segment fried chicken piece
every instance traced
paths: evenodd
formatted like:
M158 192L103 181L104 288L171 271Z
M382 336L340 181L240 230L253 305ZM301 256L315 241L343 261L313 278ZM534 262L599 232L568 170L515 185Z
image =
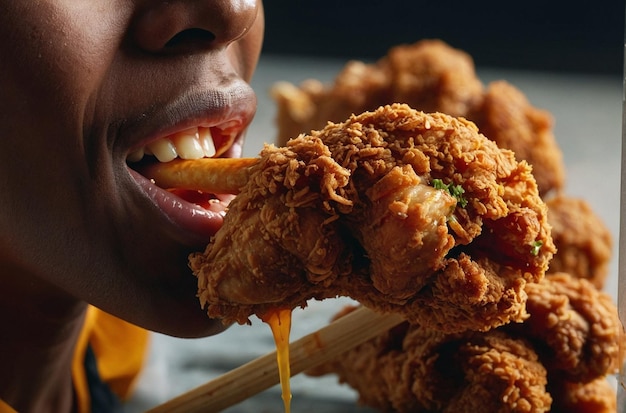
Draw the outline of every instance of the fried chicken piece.
M528 294L527 310L531 316L523 323L523 333L525 337L537 343L536 348L549 371L554 375L560 375L572 382L587 382L608 373L616 372L619 367L619 341L621 326L616 309L611 297L595 288L591 283L584 279L579 279L566 273L548 274L540 283L527 285L526 290ZM510 326L514 330L520 326Z
M494 141L501 147L513 150L518 158L528 161L533 167L535 178L542 194L563 188L565 180L565 170L561 151L556 142L553 132L553 119L550 113L532 106L522 92L512 85L504 81L497 81L491 83L487 88L480 106L467 116L478 125L481 132Z
M407 45L399 45L391 48L386 56L382 58L379 64L388 66L391 93L388 101L380 104L399 102L405 103L414 108L427 112L440 112L457 117L465 117L482 101L483 87L481 81L477 78L473 60L470 55L460 50L452 48L440 40L424 40L415 44Z
M405 323L386 333L348 352L335 361L306 372L313 377L336 372L340 382L346 383L359 392L359 402L384 412L404 413L459 412L549 412L552 399L546 390L547 372L530 344L521 339L510 337L502 331L494 330L485 333L443 334L433 330Z
M547 275L541 282L527 285L529 318L520 324L512 324L488 331L447 334L407 322L347 352L337 359L306 372L310 375L338 374L339 380L357 390L360 402L382 411L409 412L616 412L616 394L606 380L608 375L616 373L620 363L618 349L621 326L615 306L607 295L597 290L588 281L565 274ZM353 309L346 308L336 318Z
M272 89L272 95L277 104L278 145L282 145L289 139L309 130L322 128L328 121L340 121L352 114L374 109L382 105L394 103L405 103L418 110L429 112L440 112L457 117L465 117L477 124L482 133L501 147L513 150L519 159L527 160L533 167L533 173L542 195L562 189L565 178L565 169L561 152L552 133L553 121L548 112L533 107L522 93L512 85L502 81L492 83L485 89L476 75L473 60L467 53L453 48L439 40L423 40L410 45L400 45L390 49L387 55L371 64L355 61L349 61L330 86L310 78L298 86L285 82L279 82Z
M469 55L459 50L453 49L440 40L423 40L413 45L402 45L391 48L388 54L371 65L355 60L349 61L336 77L331 85L327 86L315 79L309 79L296 86L287 82L278 82L271 91L278 108L278 144L283 145L291 138L308 131L323 128L328 121L342 121L352 114L372 110L386 104L403 103L425 112L442 112L454 117L465 116L482 100L483 86L476 76L473 61Z
M389 71L388 65L382 62L373 66L354 60L348 62L336 78L331 89L326 88L324 84L315 79L309 79L296 86L288 82L278 82L271 88L271 93L277 104L278 113L279 135L277 141L278 146L284 146L289 139L296 137L301 133L323 128L328 121L338 122L347 118L352 114L374 109L391 101L389 94Z
M527 163L516 161L511 151L501 149L480 134L471 122L441 114L424 114L405 105L390 105L368 112L289 141L285 147L266 145L248 183L231 203L224 224L204 252L190 255L190 265L198 280L198 295L209 316L246 324L253 313L260 316L275 307L292 308L306 305L307 300L347 295L380 312L399 312L408 319L443 331L482 330L524 318L525 284L541 280L554 251L546 211Z
M587 279L598 289L603 289L608 272L612 251L613 242L611 233L605 224L592 209L585 200L560 195L547 200L548 210L548 221L552 227L552 237L557 248L557 252L550 263L548 272L566 272L577 277Z
M554 402L551 411L553 413L617 413L617 402L616 391L605 377L601 377L587 383L576 383L565 381L553 380L550 384L550 391L554 398Z

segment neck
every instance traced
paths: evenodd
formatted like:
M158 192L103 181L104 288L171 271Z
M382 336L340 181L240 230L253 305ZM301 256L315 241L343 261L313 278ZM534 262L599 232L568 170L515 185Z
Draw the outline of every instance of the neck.
M71 368L74 346L82 326L86 306L82 302L70 297L44 282L27 274L8 270L0 265L0 291L4 292L0 305L0 324L2 331L0 338L0 398L20 412L72 412L73 403L73 391L71 375Z

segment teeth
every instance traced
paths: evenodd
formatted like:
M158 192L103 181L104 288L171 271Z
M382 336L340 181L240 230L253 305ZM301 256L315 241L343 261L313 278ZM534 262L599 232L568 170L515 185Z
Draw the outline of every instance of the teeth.
M197 127L179 133L174 136L172 140L175 146L175 149L179 157L183 159L198 159L204 157L204 150L199 140L198 131Z
M131 153L128 157L128 161L133 162L137 162L141 160L144 156L145 153L144 148L141 148Z
M212 134L210 128L204 127L198 127L182 131L168 137L153 142L148 145L133 152L127 158L127 162L138 162L146 155L153 155L161 162L168 162L178 157L185 159L197 159L205 157L213 157L221 154L226 151L236 136L236 131L226 135L227 139L225 144L220 144L220 151L217 153ZM224 129L220 128L220 132L224 133Z
M222 155L225 152L231 147L234 140L237 135L236 131L232 128L238 124L232 123L222 127L218 128L219 134L219 139L220 145L217 151L216 156Z
M177 157L177 152L173 142L168 139L160 139L148 145L148 148L157 159L161 162L169 162Z
M198 132L199 140L201 144L205 157L212 157L216 155L216 151L213 139L211 132L209 128L198 128Z

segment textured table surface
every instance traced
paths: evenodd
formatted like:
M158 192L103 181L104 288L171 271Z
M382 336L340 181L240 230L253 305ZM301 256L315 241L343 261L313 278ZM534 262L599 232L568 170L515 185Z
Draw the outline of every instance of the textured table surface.
M617 296L617 253L618 249L622 107L622 80L618 77L573 75L478 68L478 75L485 84L493 80L505 79L524 92L531 103L552 113L555 120L555 134L563 152L567 170L566 194L586 199L613 232L614 240L614 254L607 290L613 297ZM126 408L129 413L139 412L164 402L275 349L269 327L254 318L251 326L234 326L220 335L203 339L185 340L153 334L151 353L135 395ZM275 107L268 94L269 88L277 81L286 80L296 83L312 77L325 81L331 81L345 62L334 60L312 60L263 56L253 82L259 101L257 116L249 131L245 151L245 156L255 156L265 142L273 142L276 129L274 125ZM330 413L370 412L372 410L357 406L355 393L347 387L338 385L335 377L311 378L300 375L292 379L292 409L293 413L319 411ZM296 339L325 325L330 317L349 300L341 299L312 303L306 309L294 311L292 338ZM283 412L283 406L277 386L226 410L231 413Z

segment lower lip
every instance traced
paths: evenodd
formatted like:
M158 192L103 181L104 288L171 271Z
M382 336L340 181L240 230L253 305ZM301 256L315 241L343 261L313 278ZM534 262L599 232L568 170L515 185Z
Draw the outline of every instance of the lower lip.
M142 190L161 211L172 224L177 227L180 233L181 242L194 246L199 245L206 245L212 237L222 225L226 205L221 202L217 203L211 205L210 209L206 209L183 199L155 185L149 180L132 169L128 168L131 175Z

